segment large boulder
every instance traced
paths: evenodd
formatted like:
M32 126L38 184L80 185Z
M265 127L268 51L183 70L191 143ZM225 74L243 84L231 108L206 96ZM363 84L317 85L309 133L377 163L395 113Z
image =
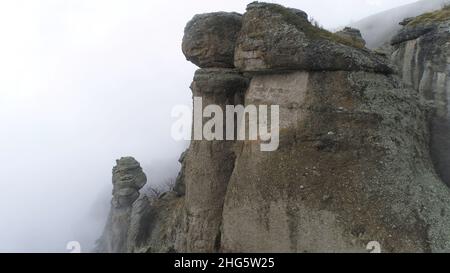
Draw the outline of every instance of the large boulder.
M304 15L287 8L274 4L260 3L256 2L249 5L243 19L243 25L237 42L235 54L235 67L244 72L266 72L299 70L320 71L335 71L339 70L350 71L361 71L376 72L388 74L393 72L388 60L363 48L360 42L355 43L352 39L333 34L323 29L313 26Z
M242 15L235 13L217 12L197 15L188 23L185 29L185 33L183 38L182 49L184 54L188 60L202 68L214 67L223 68L233 68L234 54L236 40L242 24Z

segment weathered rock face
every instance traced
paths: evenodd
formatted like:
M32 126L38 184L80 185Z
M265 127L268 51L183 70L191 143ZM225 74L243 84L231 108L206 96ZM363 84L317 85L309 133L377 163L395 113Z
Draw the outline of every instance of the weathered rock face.
M234 151L234 141L221 141L193 140L186 158L185 182L186 186L186 199L185 204L188 216L187 239L187 252L214 252L220 250L221 229L223 204L229 180L234 167L235 156ZM231 69L201 69L196 72L191 88L195 97L201 97L203 101L203 108L213 104L221 107L224 113L226 105L243 105L244 93L248 86L248 79Z
M128 252L135 253L145 253L149 252L156 253L167 253L186 250L186 216L184 198L179 196L174 192L168 192L159 198L151 200L145 197L136 201L133 207L132 225L130 229Z
M182 46L183 52L188 60L203 68L213 67L226 68L233 68L233 58L237 36L242 24L242 15L235 13L231 13L219 12L217 13L212 13L197 15L188 23L185 29L185 33Z
M400 68L402 77L404 82L415 89L428 100L434 102L435 110L431 122L432 144L431 151L437 170L444 181L450 186L450 83L450 16L447 21L434 22L426 21L421 23L419 19L415 18L411 18L402 24L406 24L397 36L395 36L392 42L394 49L392 57L393 62Z
M139 190L146 184L147 180L146 175L144 174L140 165L134 158L131 157L121 158L121 159L117 161L117 165L113 169L113 195L112 204L114 208L125 208L129 207L138 199L139 195Z
M361 34L360 30L353 28L349 27L345 27L344 29L335 33L337 35L345 39L351 40L354 44L361 48L365 47L366 43Z
M243 17L243 25L237 41L235 56L235 65L239 70L247 72L267 72L301 70L314 71L337 71L341 70L348 71L365 71L389 74L392 70L387 59L360 48L350 39L346 39L311 25L305 17L291 10L275 4L255 3L249 5Z
M420 93L404 85L396 75L387 60L368 50L352 47L326 32L315 33L304 12L266 3L251 3L243 17L242 29L233 33L239 32L238 40L218 34L225 27L202 30L208 37L225 37L222 44L236 45L234 57L236 68L207 60L208 66L197 71L191 86L194 97L202 97L202 109L214 103L224 110L226 105L278 105L280 109L280 145L276 152L261 152L260 141L194 140L181 160L183 166L174 192L170 192L153 201L143 197L133 202L128 233L108 231L102 240L109 243L127 238L127 252L364 252L368 242L379 241L384 252L450 252L450 191L437 175L429 152L430 134L427 120L432 109ZM198 38L191 37L192 21L185 34L194 45L197 38L203 43L207 41L198 27ZM135 194L128 194L123 203L125 207L135 198ZM219 59L221 54L213 50L208 58ZM221 13L207 15L208 20L215 21L214 16L223 17Z
M181 169L176 179L174 188L174 192L177 193L178 196L184 196L186 191L185 179L185 175L186 165L185 163L186 155L188 151L184 151L180 157L179 162L181 165Z
M111 204L112 205L111 209L104 232L101 238L98 242L97 251L101 252L116 253L128 252L130 243L132 243L129 238L131 222L137 217L133 217L133 205L140 195L139 190L146 184L147 180L146 176L142 170L139 163L133 157L126 157L117 160L117 164L113 169L113 176L112 180L113 184L113 196Z
M432 24L428 25L428 24L425 25L407 26L401 30L398 34L394 36L391 42L392 45L394 45L402 43L410 40L414 40L426 34L435 30L437 26L438 25ZM408 22L400 22L405 24Z
M257 76L253 78L246 96L246 104L280 104L281 131L280 150L270 153L261 153L256 142L245 142L237 155L235 166L227 191L223 215L222 252L363 252L367 243L374 240L380 242L385 252L421 252L449 250L450 202L449 191L436 176L428 155L428 140L425 108L412 90L399 88L398 82L393 78L379 74L364 72L300 72Z

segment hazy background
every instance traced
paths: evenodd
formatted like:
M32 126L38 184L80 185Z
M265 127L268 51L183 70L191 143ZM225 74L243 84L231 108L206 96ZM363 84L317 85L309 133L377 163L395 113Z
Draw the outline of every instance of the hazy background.
M191 105L190 81L196 68L186 61L180 50L184 27L194 14L212 11L233 11L244 12L247 1L237 0L218 1L204 0L155 1L143 0L27 0L1 0L0 6L0 251L13 251L64 252L68 241L80 241L84 251L90 250L101 233L109 206L111 186L111 171L116 159L122 156L133 156L140 161L152 185L176 176L179 167L177 160L187 143L176 143L171 139L170 130L173 120L170 114L173 107L178 104ZM327 28L334 29L378 12L415 1L411 0L314 0L292 1L273 1L274 2L305 10Z

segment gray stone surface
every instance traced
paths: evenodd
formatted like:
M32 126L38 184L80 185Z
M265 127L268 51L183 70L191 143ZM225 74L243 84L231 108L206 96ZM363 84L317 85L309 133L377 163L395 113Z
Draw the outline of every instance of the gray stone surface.
M101 237L98 241L96 249L97 252L118 253L128 252L130 244L134 243L129 236L130 226L137 216L133 213L133 205L140 195L139 190L146 184L147 180L146 176L139 164L133 157L125 157L116 161L117 165L113 169L113 176L112 180L113 186L113 195L111 203L111 210L105 228Z
M366 46L366 42L363 38L361 33L360 30L353 28L349 27L345 27L344 29L335 33L335 34L344 38L349 39L359 46L360 47L364 47Z
M186 191L185 180L185 175L186 163L185 165L186 154L188 153L188 149L187 151L183 152L179 159L179 163L181 164L181 169L176 179L174 188L174 192L176 192L178 196L184 196Z
M213 252L220 251L220 240L223 204L228 183L233 170L235 157L234 149L235 141L193 141L186 156L185 180L186 186L186 194L185 205L187 212L187 222L186 247L185 252ZM191 88L195 97L202 97L204 107L212 104L221 106L225 114L225 106L243 104L243 98L249 82L247 78L239 74L236 70L226 69L201 69L196 72Z
M394 72L387 59L362 48L360 44L353 41L314 26L303 16L298 15L291 10L275 4L258 3L249 5L247 11L243 17L243 26L238 38L235 54L235 65L241 72L257 72L261 73L279 71L305 70L312 71L336 71L340 70L351 71L367 71L388 74Z
M441 24L436 30L394 45L393 61L400 69L402 79L390 73L394 70L386 59L367 50L342 44L342 40L311 27L305 13L276 5L255 2L249 5L237 43L235 58L236 70L228 62L216 62L206 58L209 67L196 71L191 88L194 96L203 98L203 107L210 105L280 105L280 146L276 152L260 152L260 141L192 141L188 151L181 157L182 167L175 191L163 194L160 198L152 199L142 196L136 200L136 194L143 183L139 169L132 160L125 160L114 171L115 199L105 232L100 242L103 252L366 252L367 242L379 241L383 252L450 252L450 190L438 176L430 154L430 142L439 145L431 150L447 149L435 137L447 136L430 129L429 116L434 117L432 124L447 127L449 88L448 24ZM191 28L208 36L210 32L193 20ZM202 45L197 49L206 48L217 40L201 37Z
M438 23L428 23L411 26L407 26L401 30L394 40L392 60L400 69L402 78L405 84L415 89L428 100L434 104L434 110L432 114L430 125L432 138L431 141L431 152L437 171L442 179L450 186L450 77L450 17L449 20Z
M428 25L407 26L405 27L398 33L392 38L391 44L394 45L402 43L407 41L416 39L423 35L436 29L437 25L435 24L426 24Z
M246 104L280 104L280 121L281 125L280 150L270 153L259 152L259 142L243 142L237 156L232 176L228 185L223 214L222 252L365 252L365 245L371 241L381 242L383 252L425 252L450 250L450 191L435 174L428 151L427 109L423 101L413 90L403 88L397 79L379 74L364 72L342 72L296 72L288 74L268 74L254 77L246 95Z
M202 68L214 67L229 68L233 67L235 45L238 33L242 24L242 15L234 13L217 12L197 15L188 23L185 29L182 46L183 52L187 59Z

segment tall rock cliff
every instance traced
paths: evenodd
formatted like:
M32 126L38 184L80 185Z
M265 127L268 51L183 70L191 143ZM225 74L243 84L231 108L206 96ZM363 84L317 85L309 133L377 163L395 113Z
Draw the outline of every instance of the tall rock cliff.
M212 13L195 16L187 25L183 42L183 51L188 59L199 66L191 86L194 97L202 98L203 108L212 103L224 109L228 105L278 105L280 110L280 145L277 151L264 152L259 148L262 140L230 141L195 139L180 160L183 166L174 191L152 200L141 198L132 205L130 219L127 248L131 252L364 252L369 241L378 241L385 252L433 252L450 251L450 191L437 175L429 153L430 135L427 122L432 109L420 93L402 83L388 59L365 48L356 30L347 29L345 33L332 33L312 26L303 11L272 4L254 2L249 5L244 15L233 13ZM109 235L114 221L109 221L100 245L109 245L120 238ZM109 247L99 251L117 250ZM115 236L122 236L123 232L115 232Z
M450 6L431 13L427 13L418 17L405 19L401 24L405 26L392 40L394 51L392 55L392 60L400 69L402 79L409 86L415 89L423 96L434 104L434 111L431 123L431 134L432 138L431 147L432 156L439 174L446 183L450 186Z

